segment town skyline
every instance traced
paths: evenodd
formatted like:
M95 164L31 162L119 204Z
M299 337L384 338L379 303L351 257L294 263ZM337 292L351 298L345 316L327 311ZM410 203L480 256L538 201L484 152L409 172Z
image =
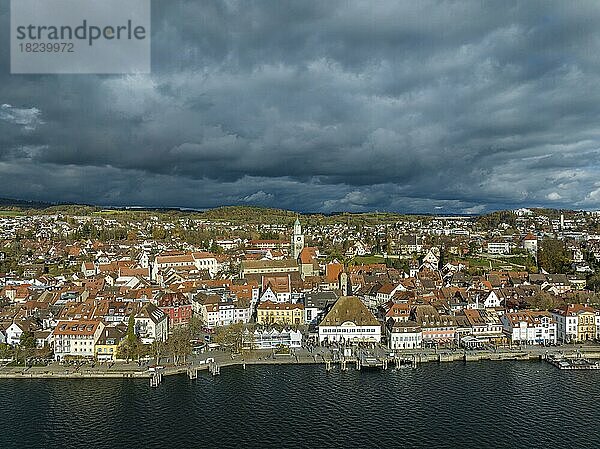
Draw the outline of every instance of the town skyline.
M436 371L463 369L486 372L504 379L521 366L535 366L533 378L546 379L560 369L559 381L569 382L567 370L600 370L600 213L533 209L520 209L475 216L375 214L308 215L274 209L238 207L186 213L169 210L128 210L66 205L37 209L0 208L0 352L2 381L68 382L76 378L93 386L114 380L135 386L138 395L144 385L153 401L159 394L171 397L175 382L202 386L204 393L229 378L233 391L241 385L283 392L273 379L297 369L320 384L360 375L360 384L371 385L374 379L383 379L386 385L409 371L422 379L428 364ZM266 368L271 374L249 382L251 372ZM209 382L223 371L222 381ZM373 378L372 370L383 372Z
M442 345L451 350L492 345L550 345L597 341L600 334L600 279L596 273L600 263L600 213L520 209L475 217L441 216L358 215L340 218L241 208L186 214L156 211L129 211L65 206L41 210L0 209L0 337L1 349L16 360L31 353L61 361L75 357L115 361L153 355L159 365L166 341L175 366L185 362L194 344L207 350L206 340L229 347L234 352L272 349L282 344L297 348L343 342L374 344L373 349L410 350ZM578 329L559 324L572 313L584 314ZM355 353L357 366L371 364L371 358ZM70 344L73 334L84 340L83 346ZM378 358L385 368L390 360L379 353ZM532 333L518 330L529 321Z

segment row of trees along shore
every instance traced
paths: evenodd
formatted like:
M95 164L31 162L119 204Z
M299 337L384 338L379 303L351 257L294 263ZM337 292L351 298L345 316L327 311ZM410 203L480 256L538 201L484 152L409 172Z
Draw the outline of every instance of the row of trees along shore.
M166 342L156 341L149 345L143 344L135 333L135 325L133 315L130 315L126 337L122 341L118 349L117 358L129 361L139 361L145 357L152 357L157 365L165 358L172 359L174 365L181 365L186 364L192 352L194 341L204 342L204 324L198 317L193 316L189 324L175 327ZM245 350L244 346L252 346L253 326L240 323L235 323L230 325L218 327L212 337L212 341L220 346L224 350L236 353L240 353Z

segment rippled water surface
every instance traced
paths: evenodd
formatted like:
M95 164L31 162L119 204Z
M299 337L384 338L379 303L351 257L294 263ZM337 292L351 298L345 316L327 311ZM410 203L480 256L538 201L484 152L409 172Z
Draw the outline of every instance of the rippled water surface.
M168 448L245 447L268 448L382 447L433 448L600 448L600 371L563 372L543 363L509 362L484 362L480 363L425 364L414 370L325 372L323 366L268 366L250 367L245 371L237 367L223 368L220 376L210 377L205 373L193 382L182 376L166 378L158 389L152 389L143 380L0 380L0 448Z

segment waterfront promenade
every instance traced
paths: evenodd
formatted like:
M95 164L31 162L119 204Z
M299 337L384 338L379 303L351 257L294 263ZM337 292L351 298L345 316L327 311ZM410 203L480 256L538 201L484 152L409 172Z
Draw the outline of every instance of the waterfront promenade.
M546 356L553 355L574 358L600 359L600 345L587 344L581 346L568 345L548 347L533 346L518 348L501 348L494 350L474 350L452 349L444 350L422 349L399 351L392 351L382 346L365 350L371 357L381 362L384 367L392 366L399 361L410 361L416 364L432 362L475 362L485 360L499 361L506 360L541 360ZM271 350L255 350L249 353L233 355L223 351L211 351L198 355L191 356L187 364L173 367L166 359L161 361L160 370L164 375L186 374L190 370L209 370L209 360L220 367L258 365L305 364L323 364L329 369L334 365L346 366L340 362L345 361L351 366L358 359L356 355L345 357L336 349L317 347L310 350L306 348L295 349L289 354L276 354ZM153 372L148 368L154 365L151 361L138 362L94 363L87 362L79 365L66 365L54 362L44 366L25 367L21 366L0 366L0 378L27 379L37 379L50 378L54 379L101 378L149 378Z

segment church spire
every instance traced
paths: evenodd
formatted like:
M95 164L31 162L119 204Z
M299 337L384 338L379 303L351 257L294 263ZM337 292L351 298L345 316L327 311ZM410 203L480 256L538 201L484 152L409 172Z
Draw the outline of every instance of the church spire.
M302 234L301 226L298 215L296 218L294 225L294 235L298 235Z

